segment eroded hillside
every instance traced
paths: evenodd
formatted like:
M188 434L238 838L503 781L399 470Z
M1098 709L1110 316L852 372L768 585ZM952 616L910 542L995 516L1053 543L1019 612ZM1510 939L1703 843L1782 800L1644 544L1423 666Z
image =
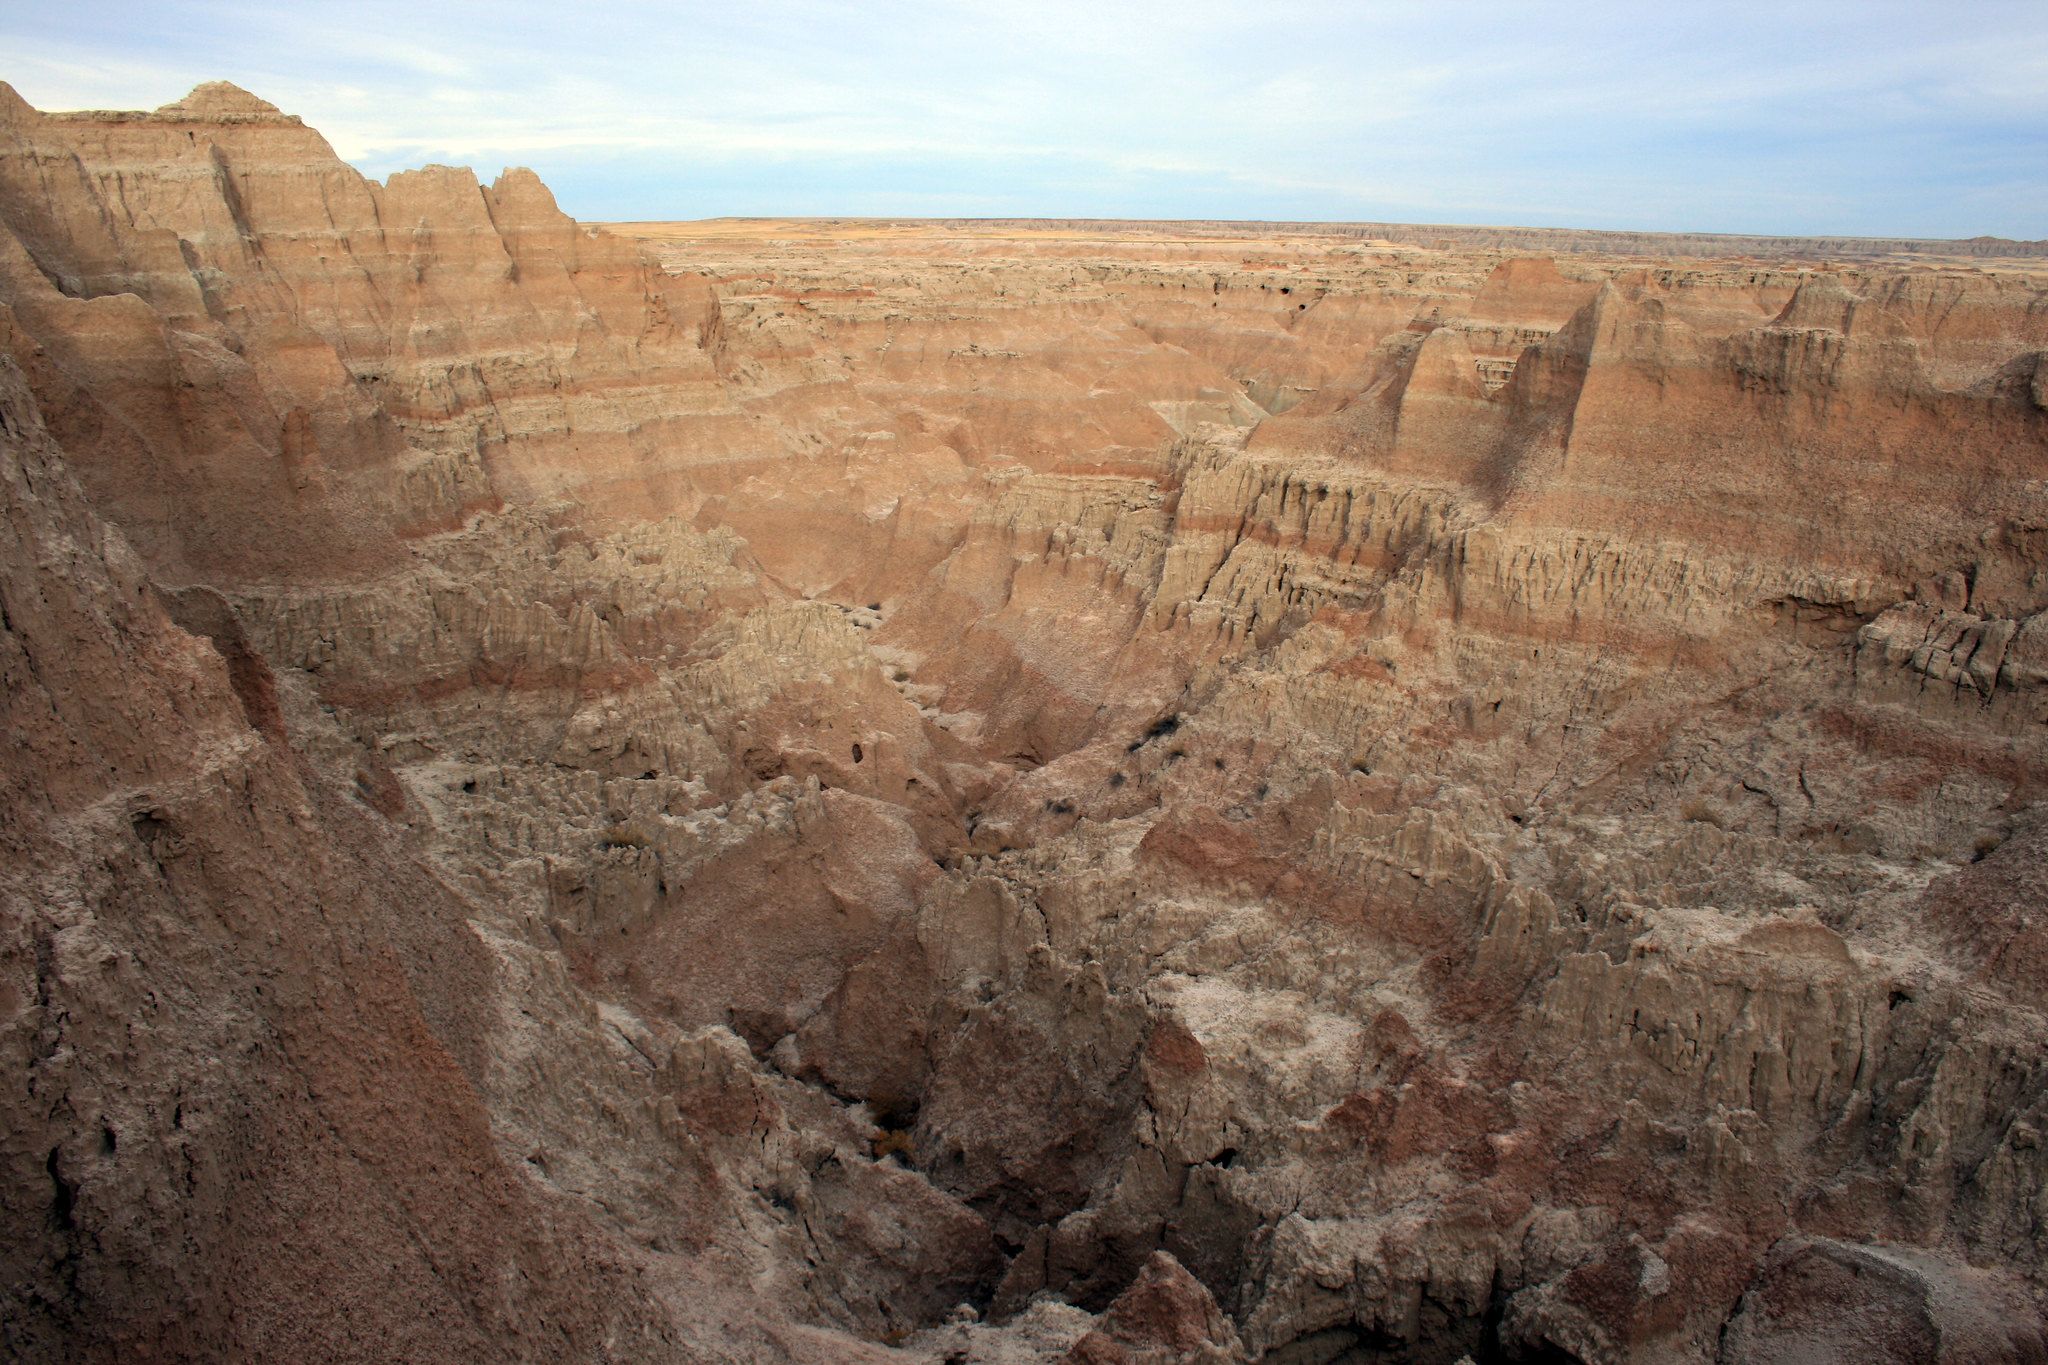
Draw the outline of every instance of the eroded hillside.
M0 1010L9 1076L0 1342L24 1359L1536 1360L2046 1358L2048 1010L2048 282L1953 261L1665 260L1165 226L713 224L600 232L568 221L530 172L359 177L298 121L227 85L148 114L38 114L0 86L0 440L8 454L0 575L8 746L0 795Z

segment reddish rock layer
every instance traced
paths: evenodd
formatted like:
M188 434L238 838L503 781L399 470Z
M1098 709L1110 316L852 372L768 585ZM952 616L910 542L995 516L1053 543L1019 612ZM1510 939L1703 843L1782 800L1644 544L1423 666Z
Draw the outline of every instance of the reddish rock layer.
M22 1359L1387 1359L2039 1358L2048 1199L2038 860L2048 730L2048 297L2038 276L1931 261L1814 268L1786 252L1682 263L1197 226L674 224L640 242L574 225L528 172L358 177L300 122L229 86L147 114L38 114L0 87L0 651L9 737L0 796L0 1035L7 1039L5 1346Z

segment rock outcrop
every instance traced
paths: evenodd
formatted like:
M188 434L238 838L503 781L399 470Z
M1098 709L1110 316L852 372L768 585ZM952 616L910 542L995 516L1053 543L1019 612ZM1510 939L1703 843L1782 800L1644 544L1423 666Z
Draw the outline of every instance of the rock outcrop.
M0 88L0 661L8 735L0 789L0 1035L9 1072L0 1343L17 1359L1416 1360L2042 1359L2048 1286L2043 811L2048 752L2048 280L2008 265L1812 261L1783 243L1652 265L1603 240L1144 226L709 224L603 231L571 222L532 174L429 169L368 182L298 120L230 85L145 113L40 114Z

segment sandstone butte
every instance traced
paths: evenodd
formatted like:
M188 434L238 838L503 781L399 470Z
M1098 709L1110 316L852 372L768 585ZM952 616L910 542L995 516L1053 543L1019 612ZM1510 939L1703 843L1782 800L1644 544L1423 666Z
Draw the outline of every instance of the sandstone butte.
M0 1038L0 1355L23 1361L2044 1361L2048 1351L2048 246L1810 242L1301 225L789 222L580 227L531 173L427 169L368 182L298 120L229 85L147 113L40 114L0 85Z

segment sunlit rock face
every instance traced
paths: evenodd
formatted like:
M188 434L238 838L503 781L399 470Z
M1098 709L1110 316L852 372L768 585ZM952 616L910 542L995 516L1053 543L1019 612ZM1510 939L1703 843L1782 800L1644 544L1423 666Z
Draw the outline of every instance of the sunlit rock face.
M2048 296L2034 243L1885 258L1870 244L1639 242L1521 240L1193 224L574 224L529 172L357 176L299 121L230 85L148 113L39 114L0 86L0 707L0 1035L5 1037L0 1343L20 1360L1973 1360L2042 1359L2048 1212Z

